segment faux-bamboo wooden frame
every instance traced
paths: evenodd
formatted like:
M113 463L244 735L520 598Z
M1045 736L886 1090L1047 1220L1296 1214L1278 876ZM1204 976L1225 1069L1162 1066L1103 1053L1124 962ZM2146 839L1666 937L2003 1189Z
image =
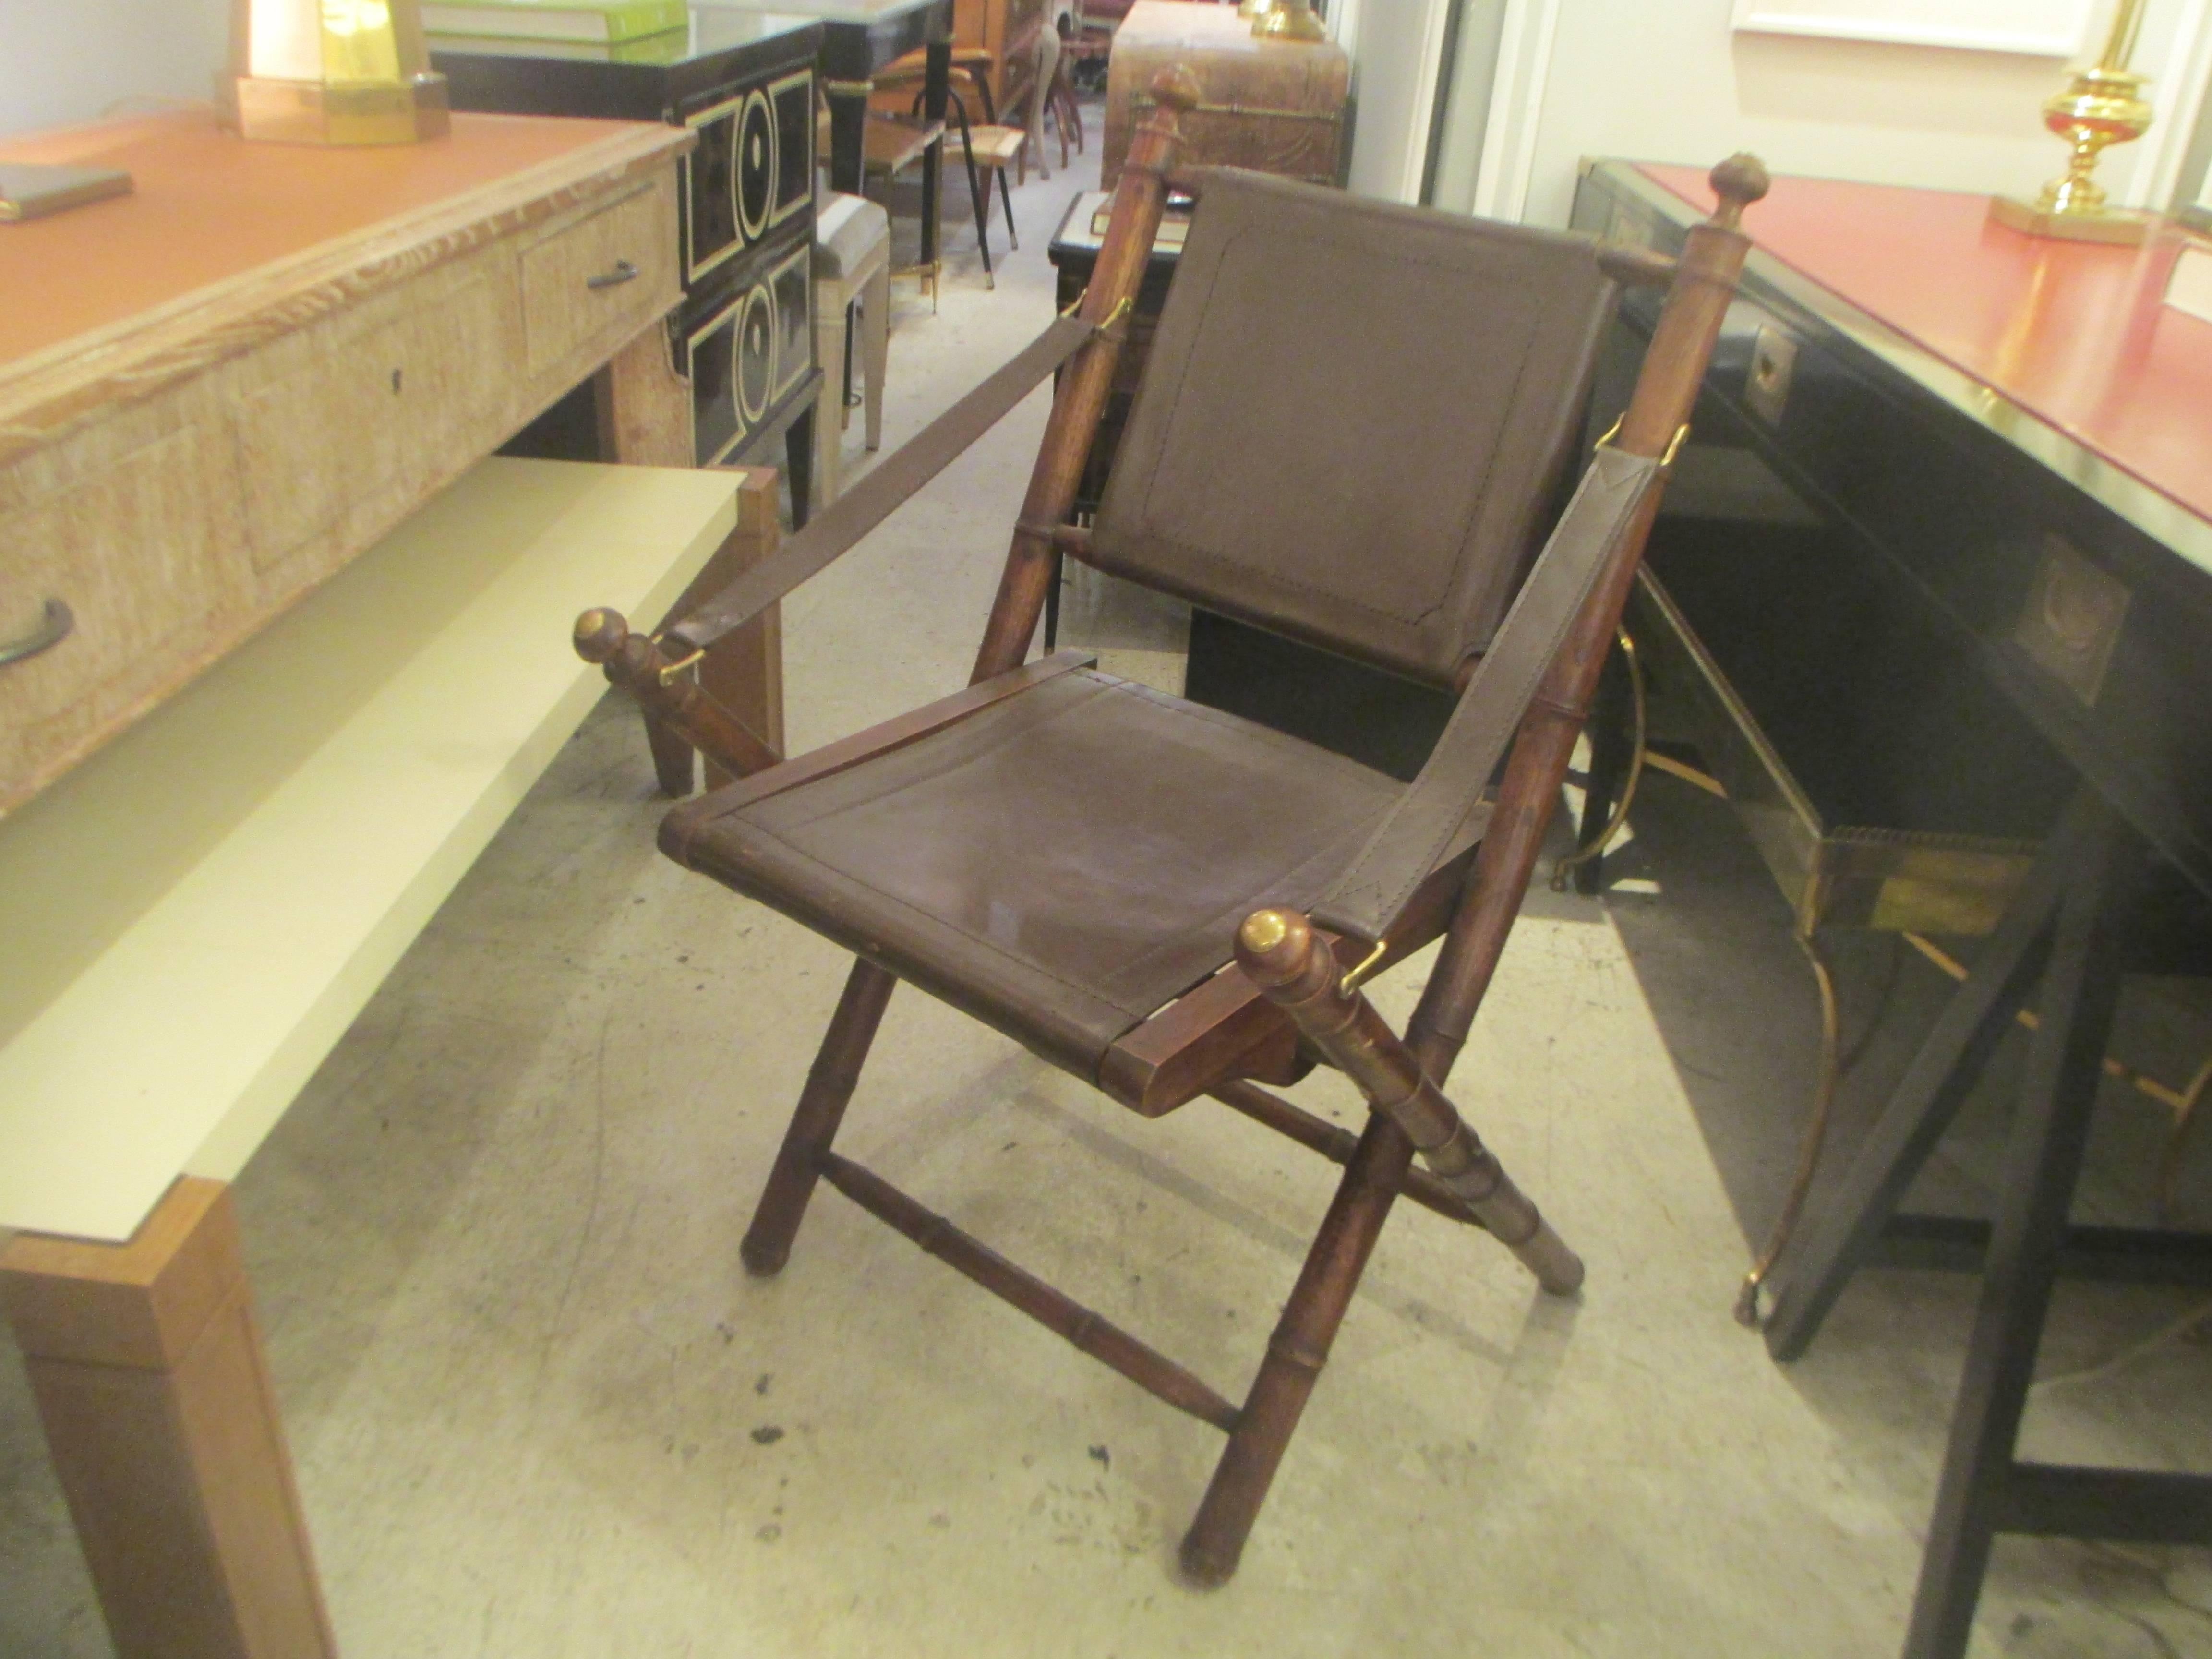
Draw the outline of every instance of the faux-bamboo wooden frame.
M1182 1367L1012 1263L830 1148L896 979L866 957L855 961L741 1249L748 1270L763 1276L781 1269L817 1182L830 1184L962 1273L1177 1408L1225 1431L1230 1442L1181 1551L1184 1570L1199 1583L1230 1577L1392 1204L1401 1191L1444 1216L1495 1231L1555 1293L1573 1291L1583 1270L1441 1093L1492 975L1528 879L1658 502L1655 489L1552 662L1515 739L1487 830L1474 851L1437 869L1401 914L1376 958L1384 967L1442 934L1445 944L1402 1042L1345 981L1345 963L1370 954L1358 941L1336 939L1292 913L1259 912L1240 936L1238 961L1129 1033L1108 1053L1097 1084L1140 1112L1157 1115L1204 1092L1346 1167L1244 1404L1236 1407ZM689 740L740 775L775 767L740 788L773 793L869 759L1085 662L1069 652L1025 666L1079 479L1112 384L1121 343L1111 325L1134 296L1160 218L1182 114L1197 102L1191 76L1164 72L1116 190L1112 219L1079 314L1100 331L1066 363L966 691L788 764L684 676L681 665L611 618L586 613L577 645ZM1767 184L1756 161L1737 156L1713 171L1719 211L1692 232L1679 262L1607 260L1618 281L1650 283L1671 274L1670 293L1615 444L1628 454L1660 459L1680 440L1749 243L1737 221ZM1257 1085L1296 1079L1319 1054L1349 1072L1376 1108L1358 1139ZM1434 1172L1413 1168L1417 1133Z

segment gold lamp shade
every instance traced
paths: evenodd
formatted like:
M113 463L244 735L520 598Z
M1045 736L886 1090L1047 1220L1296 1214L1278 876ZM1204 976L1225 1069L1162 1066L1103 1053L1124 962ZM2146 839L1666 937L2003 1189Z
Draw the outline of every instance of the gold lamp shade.
M444 136L449 126L445 78L429 71L417 0L234 0L230 70L223 89L226 114L246 139L321 145L395 144Z

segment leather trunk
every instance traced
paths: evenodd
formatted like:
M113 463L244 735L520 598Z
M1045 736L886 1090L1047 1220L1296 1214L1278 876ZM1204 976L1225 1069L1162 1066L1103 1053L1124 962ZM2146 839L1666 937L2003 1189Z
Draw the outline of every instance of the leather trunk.
M1200 108L1184 119L1182 166L1226 165L1330 185L1342 182L1344 122L1350 67L1347 55L1331 41L1308 44L1257 40L1234 7L1171 0L1139 0L1113 38L1102 154L1102 185L1110 190L1120 173L1135 125L1150 104L1149 88L1157 72L1179 64L1198 78Z
M981 48L992 54L988 73L995 109L1010 112L1025 96L1034 80L1038 33L1045 23L1048 9L1045 0L955 0L955 48ZM971 119L981 119L980 112L971 111Z

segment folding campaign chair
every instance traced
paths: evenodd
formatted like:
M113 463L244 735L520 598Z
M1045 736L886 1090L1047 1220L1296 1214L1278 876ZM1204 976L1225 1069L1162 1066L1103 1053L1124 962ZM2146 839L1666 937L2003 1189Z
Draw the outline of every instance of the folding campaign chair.
M668 814L659 840L668 855L805 923L858 956L742 1247L749 1270L777 1273L820 1180L1148 1390L1230 1437L1182 1556L1201 1583L1229 1577L1395 1195L1489 1230L1555 1295L1575 1291L1583 1268L1442 1094L1517 908L1747 245L1736 219L1766 183L1749 157L1715 169L1720 209L1674 261L1571 236L1441 215L1227 169L1176 175L1199 203L1099 515L1088 532L1064 522L1107 395L1194 84L1170 70L1123 172L1092 285L1077 309L767 561L658 640L600 611L579 619L577 647L739 779ZM831 1149L892 987L902 979L945 1000L1149 1117L1207 1094L1346 1167L1243 1407ZM1059 365L1066 367L967 690L788 762L704 695L687 665L851 544ZM1426 767L1410 786L1260 726L1100 674L1074 652L1025 662L1058 550L1239 618L1461 694ZM1630 407L1596 453L1515 599L1581 438L1594 362L1621 283L1673 284ZM1341 1067L1374 1109L1358 1140L1260 1085L1293 1081L1317 1060ZM1446 940L1406 1036L1390 1030L1357 986L1442 933ZM1510 745L1494 803L1485 791Z

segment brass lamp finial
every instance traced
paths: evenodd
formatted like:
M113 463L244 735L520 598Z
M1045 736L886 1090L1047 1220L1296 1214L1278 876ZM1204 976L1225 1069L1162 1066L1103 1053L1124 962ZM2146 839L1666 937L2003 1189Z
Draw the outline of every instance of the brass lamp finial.
M1243 0L1237 9L1240 16L1250 20L1255 38L1308 43L1322 41L1328 38L1326 25L1312 9L1311 0Z
M2066 88L2043 105L2045 125L2072 147L2066 172L2045 185L2033 204L2005 196L1993 199L1990 216L2016 230L2061 239L2121 244L2140 243L2148 234L2153 215L2107 206L2106 192L2092 176L2105 149L2140 137L2152 125L2153 107L2141 95L2150 77L2127 69L2141 26L2142 0L2119 0L2104 46L2093 64L2075 74Z

